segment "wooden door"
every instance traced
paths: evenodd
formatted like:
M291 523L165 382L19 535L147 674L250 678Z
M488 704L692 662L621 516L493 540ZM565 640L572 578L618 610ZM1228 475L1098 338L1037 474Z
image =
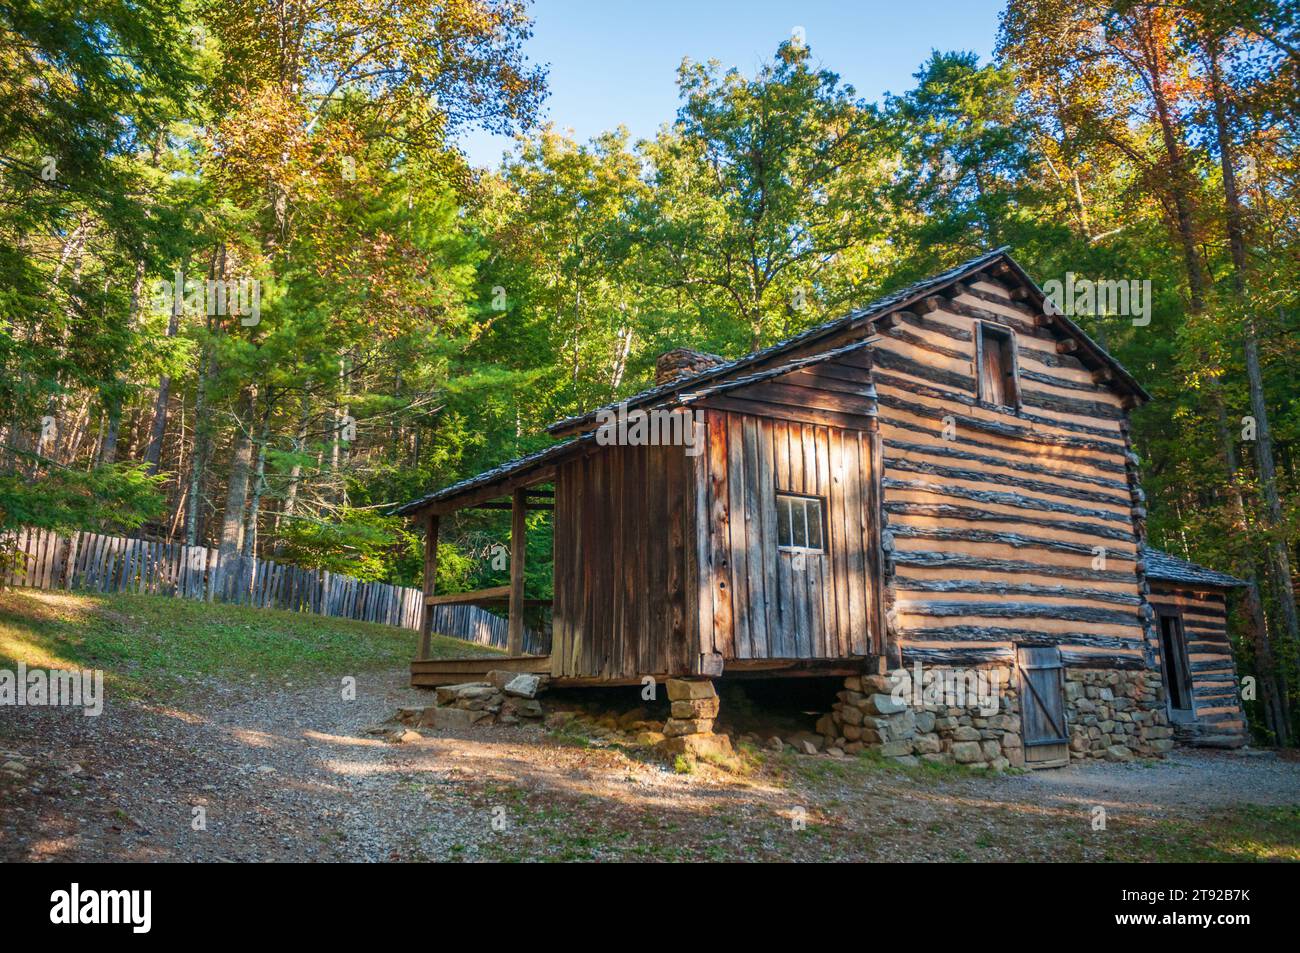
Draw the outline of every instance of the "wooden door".
M1068 730L1065 717L1063 671L1059 648L1022 646L1018 650L1018 663L1022 732L1026 765L1031 767L1061 764L1068 761Z
M1161 668L1171 720L1179 722L1195 722L1195 716L1189 665L1185 638L1180 615L1163 614L1159 616L1161 640Z

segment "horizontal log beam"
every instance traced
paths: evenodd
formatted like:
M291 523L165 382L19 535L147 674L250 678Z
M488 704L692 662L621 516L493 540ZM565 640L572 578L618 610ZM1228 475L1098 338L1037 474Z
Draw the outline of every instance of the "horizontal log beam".
M1081 560L1078 566L1058 566L1028 561L989 558L958 553L945 552L896 550L893 558L898 567L913 566L921 568L938 568L961 569L998 573L1044 575L1059 578L1072 578L1088 580L1132 583L1136 580L1133 571L1095 570L1089 568L1091 560ZM891 527L890 532L903 536L922 536L931 534L914 533L898 534L899 527Z
M509 596L510 586L506 585L467 592L426 596L425 605L472 604L491 601L496 601Z
M1035 603L897 600L894 607L899 613L937 617L1048 618L1069 621L1142 627L1137 613L1083 606L1067 606Z
M1130 517L1126 514L1119 514L1008 492L978 490L919 480L906 480L895 478L886 478L883 482L884 488L921 491L958 498L1025 509L1084 516L1131 526ZM887 461L888 468L906 469L895 465L894 461Z
M1131 530L1066 520L1058 520L1026 515L1010 515L977 508L946 504L917 503L891 500L884 505L889 514L921 516L938 519L1005 524L1009 522L1096 536L1132 545L1137 545Z

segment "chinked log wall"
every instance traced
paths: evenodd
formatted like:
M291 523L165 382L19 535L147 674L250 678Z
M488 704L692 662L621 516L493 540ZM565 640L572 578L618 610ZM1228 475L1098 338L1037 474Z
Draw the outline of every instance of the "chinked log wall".
M887 548L893 547L892 620L904 660L959 664L1009 660L1014 642L1059 645L1066 664L1079 667L1143 668L1145 645L1124 406L1078 359L1057 350L1057 336L1036 323L1033 311L1013 300L1000 283L976 280L949 298L931 299L925 315L905 314L873 347L883 453ZM979 403L974 361L979 320L1011 329L1016 334L1022 407L1018 414ZM1105 547L1105 565L1094 565L1097 546Z
M1208 734L1244 734L1247 725L1238 698L1234 661L1228 637L1226 604L1223 592L1190 587L1162 581L1152 581L1150 598L1154 608L1161 613L1180 616L1187 645L1188 657L1197 720Z

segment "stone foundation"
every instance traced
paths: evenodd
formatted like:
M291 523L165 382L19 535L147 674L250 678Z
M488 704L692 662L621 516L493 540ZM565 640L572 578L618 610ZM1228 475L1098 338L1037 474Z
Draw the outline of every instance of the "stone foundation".
M919 704L912 691L896 693L897 679L888 675L867 675L847 678L830 713L816 723L828 749L836 748L850 754L870 749L907 764L925 760L999 770L1025 765L1021 728L1019 687L1012 665L959 669L927 665L926 672L963 673L978 671L988 680L998 679L999 689L982 708L975 697L958 706L931 701L923 694ZM1173 745L1158 673L1089 669L1065 669L1065 703L1072 759L1090 757L1117 760L1164 755Z
M669 679L665 684L671 707L670 716L664 726L665 740L660 743L660 748L667 754L681 754L697 756L729 756L732 752L730 741L726 735L713 735L713 725L719 710L719 700L712 682L708 680Z
M1066 669L1065 674L1066 715L1070 733L1069 750L1072 759L1101 758L1124 760L1135 755L1145 757L1162 756L1174 746L1173 735L1165 708L1163 686L1159 672L1083 669Z

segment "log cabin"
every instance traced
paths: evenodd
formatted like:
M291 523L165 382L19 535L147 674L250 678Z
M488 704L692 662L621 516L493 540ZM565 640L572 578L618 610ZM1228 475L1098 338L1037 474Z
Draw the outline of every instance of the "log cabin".
M1145 548L1145 502L1129 431L1129 412L1150 397L1128 371L1063 315L1003 247L771 346L731 361L682 348L660 357L655 386L620 402L552 424L556 444L410 502L397 509L426 528L425 602L506 605L512 650L492 668L543 673L559 686L637 684L643 680L821 676L845 680L819 729L830 745L989 766L1063 764L1073 757L1123 758L1167 752L1179 727L1187 738L1239 744L1246 737L1224 619L1225 592L1238 581ZM439 521L450 513L477 506L512 511L511 582L497 589L455 594L434 593ZM536 507L552 511L554 550L551 648L546 656L523 655L524 573L525 515ZM942 694L899 693L899 673L941 685L935 673L986 676L1001 687L996 711ZM412 684L430 686L482 676L483 661L431 661L426 624ZM686 420L680 440L646 439L644 423L655 416Z

